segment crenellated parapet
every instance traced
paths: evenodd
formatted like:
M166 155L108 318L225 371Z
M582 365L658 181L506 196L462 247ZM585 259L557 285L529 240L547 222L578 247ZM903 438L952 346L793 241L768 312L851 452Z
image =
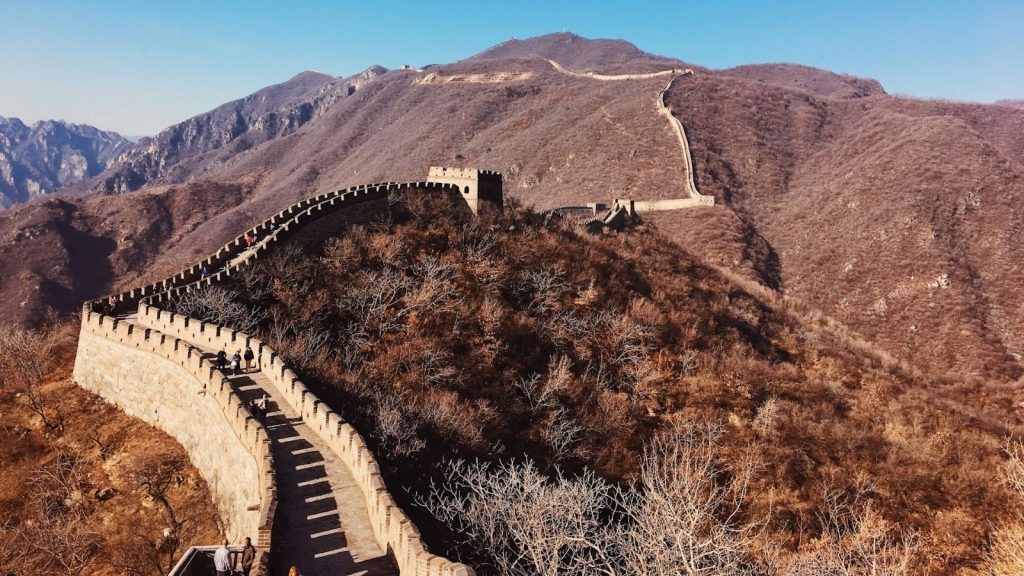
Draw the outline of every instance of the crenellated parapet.
M207 480L226 526L239 534L257 533L261 554L272 552L271 529L277 501L273 459L268 446L266 430L253 419L226 380L191 343L215 349L253 348L259 372L274 386L274 396L285 400L349 469L360 488L375 538L382 549L389 551L402 575L470 576L475 572L469 567L432 554L425 547L415 526L389 493L372 452L355 429L311 392L271 346L248 334L167 311L167 303L185 293L228 280L239 269L337 217L372 214L384 207L390 194L412 189L467 194L457 183L429 178L424 182L367 184L304 199L249 229L201 261L164 280L84 304L80 346L75 369L75 380L127 411L172 434L184 445L194 463ZM250 473L228 481L229 472L206 452L225 449L225 426L213 418L217 410L233 437L254 463ZM501 174L474 170L476 182L483 183L483 197L500 199ZM158 373L159 378L150 378L136 367ZM257 239L252 247L245 242L250 234ZM265 554L259 574L266 574ZM153 355L136 357L131 351ZM160 381L173 383L160 389Z
M430 167L428 173L428 182L447 184L457 187L475 216L482 211L495 210L500 213L503 209L503 178L500 173L472 168Z

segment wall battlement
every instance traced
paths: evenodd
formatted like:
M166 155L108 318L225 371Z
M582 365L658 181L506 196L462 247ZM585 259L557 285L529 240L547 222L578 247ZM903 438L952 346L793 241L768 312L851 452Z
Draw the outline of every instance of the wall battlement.
M277 501L274 467L265 430L254 421L223 375L214 369L191 342L215 348L252 346L260 372L272 383L276 395L286 401L351 471L364 497L374 536L380 546L391 554L402 575L473 576L472 568L429 553L414 525L388 492L376 461L359 433L312 393L269 345L245 333L175 314L160 307L181 294L224 281L238 270L334 215L343 214L383 201L393 192L410 189L466 194L455 182L428 181L365 185L314 196L283 210L250 229L198 263L166 279L101 300L90 301L83 305L82 334L75 369L75 380L125 410L172 434L181 442L210 486L229 535L257 533L263 561L258 576L266 575L266 553L272 548L271 531ZM235 462L237 458L223 458L230 436L236 439L235 449L252 460L253 468L229 482L222 462ZM500 173L475 171L478 182L484 182L485 194L493 198L495 182L500 203ZM255 232L258 241L253 248L246 247L245 236ZM115 315L137 313L136 321L119 320ZM201 394L205 400L195 403L192 398ZM210 451L217 452L219 460L211 458ZM204 266L210 275L202 277Z
M495 210L499 212L503 210L503 178L501 174L493 171L470 168L461 168L439 167L434 166L429 168L427 181L457 186L475 216L482 211Z

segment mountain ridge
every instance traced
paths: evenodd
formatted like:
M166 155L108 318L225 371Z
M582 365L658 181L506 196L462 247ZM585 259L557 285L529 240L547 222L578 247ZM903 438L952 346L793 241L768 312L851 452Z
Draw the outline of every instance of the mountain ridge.
M674 83L666 98L689 137L698 189L716 197L716 208L650 216L670 236L700 256L821 309L899 356L938 373L985 375L1012 380L1021 375L1020 298L1011 288L1020 263L1020 199L1024 197L1024 111L1010 107L910 99L889 95L874 81L800 66L754 65L721 71L695 68L696 74ZM257 140L197 139L193 148L134 154L132 162L154 166L155 180L139 179L140 191L74 205L118 213L126 230L146 230L131 206L192 187L209 188L206 200L216 202L217 189L227 194L218 205L190 208L206 218L188 219L189 206L175 208L191 226L154 239L135 235L136 245L152 244L141 256L125 260L103 290L186 264L186 256L214 249L235 232L304 197L365 182L422 179L428 165L481 166L505 173L506 196L542 209L626 197L645 200L680 197L678 144L654 105L665 79L607 82L560 73L544 58L569 50L581 73L598 55L612 63L595 71L612 75L628 68L634 56L640 72L679 68L681 60L664 61L621 42L590 41L568 34L530 41L511 41L470 58L421 71L370 69L351 95L346 87L360 76L337 81L326 75L300 73L288 94L343 94L301 122ZM44 298L35 297L33 310L45 310ZM12 318L28 318L23 309L12 308ZM99 179L118 177L116 165ZM953 313L964 316L965 326L955 325ZM131 189L114 185L105 194ZM261 104L250 95L249 111ZM79 300L98 293L77 292ZM18 225L0 221L0 230ZM203 128L215 133L212 119Z
M134 144L116 132L102 130L91 125L70 123L59 120L41 120L27 125L17 118L0 118L0 209L37 197L49 194L61 188L84 180L100 173Z

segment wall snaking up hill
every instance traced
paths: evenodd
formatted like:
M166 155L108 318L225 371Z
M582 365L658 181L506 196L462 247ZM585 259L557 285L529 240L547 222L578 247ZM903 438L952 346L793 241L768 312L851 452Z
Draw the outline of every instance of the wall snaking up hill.
M225 524L245 530L258 523L262 553L271 548L270 533L275 505L272 463L262 427L256 424L217 370L212 370L185 340L217 347L238 348L244 343L255 350L258 368L274 386L275 394L287 401L351 471L361 489L377 543L391 554L401 574L472 576L473 569L427 552L416 527L388 492L375 459L356 430L310 391L272 348L247 334L174 314L158 307L179 295L223 281L237 270L288 242L308 243L326 232L335 231L341 222L366 220L391 193L414 189L460 194L452 185L430 182L404 184L385 183L318 195L287 208L222 247L213 255L166 280L84 305L82 330L84 343L76 360L75 377L82 385L100 392L106 399L168 431L186 446L195 445L197 468L203 471L215 492L223 486L224 493L217 496ZM226 426L230 424L240 437L252 443L257 475L238 478L239 493L231 493L219 480L225 476L202 450L204 439L219 450L215 440L222 437ZM220 420L212 411L197 420L186 405L172 417L156 418L165 402L188 401L188 390L217 388L212 397L225 401ZM175 375L171 366L161 366L157 375L142 382L136 371L162 356L193 372ZM176 379L177 399L166 399L157 388L164 378ZM131 362L126 345L154 353ZM137 313L140 325L119 321L111 315ZM255 523L250 516L254 505L244 498L262 494ZM245 237L255 233L259 241L251 249L246 246ZM209 419L218 421L198 434L196 422L204 423Z

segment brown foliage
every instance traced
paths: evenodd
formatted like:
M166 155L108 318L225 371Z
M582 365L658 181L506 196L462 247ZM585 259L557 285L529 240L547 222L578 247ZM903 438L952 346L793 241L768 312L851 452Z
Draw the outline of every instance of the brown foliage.
M701 264L648 229L590 238L525 211L510 210L505 220L473 222L445 215L444 201L427 210L419 198L414 212L397 203L386 223L351 230L330 241L321 255L292 253L262 262L253 274L272 280L273 289L243 303L269 311L262 334L301 370L329 403L368 433L393 483L416 490L445 456L532 457L543 471L593 469L610 480L634 478L646 440L677 416L724 423L722 450L726 463L758 462L745 491L744 520L764 522L788 558L803 558L810 544L828 538L853 554L877 535L919 534L916 570L946 574L978 564L988 522L1000 515L1005 489L985 473L998 459L998 440L1012 398L1009 392L982 405L971 401L969 387L932 381L819 316L758 285ZM863 536L830 535L823 513L830 500L820 486L844 493L855 493L866 477L874 487ZM410 478L408 469L433 470L425 477Z

